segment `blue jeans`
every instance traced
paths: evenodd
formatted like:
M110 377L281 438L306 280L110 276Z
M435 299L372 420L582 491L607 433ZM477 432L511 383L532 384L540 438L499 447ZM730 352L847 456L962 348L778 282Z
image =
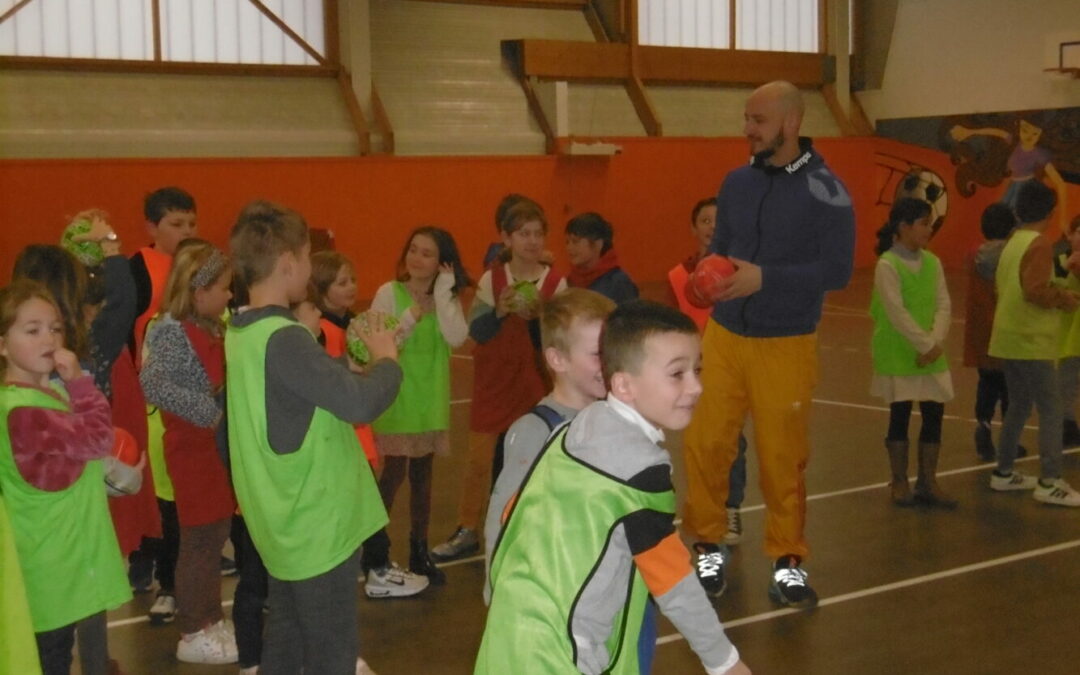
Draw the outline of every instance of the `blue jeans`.
M1062 437L1063 417L1060 386L1056 364L1048 360L1020 360L1004 359L1003 364L1010 400L1008 410L1005 414L998 448L998 473L1007 474L1012 471L1017 452L1017 446L1024 426L1033 408L1038 412L1039 430L1040 479L1048 480L1060 478L1062 474Z

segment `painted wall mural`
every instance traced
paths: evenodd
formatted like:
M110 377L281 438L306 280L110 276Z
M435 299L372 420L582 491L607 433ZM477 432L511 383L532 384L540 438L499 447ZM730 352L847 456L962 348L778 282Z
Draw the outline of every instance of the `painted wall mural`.
M1012 205L1019 189L1026 181L1039 180L1053 188L1058 196L1057 220L1062 229L1080 209L1075 196L1070 198L1080 184L1080 107L1053 110L1021 111L878 121L878 135L946 153L952 165L947 185L955 190L956 197L971 198L981 191L990 191L995 200Z

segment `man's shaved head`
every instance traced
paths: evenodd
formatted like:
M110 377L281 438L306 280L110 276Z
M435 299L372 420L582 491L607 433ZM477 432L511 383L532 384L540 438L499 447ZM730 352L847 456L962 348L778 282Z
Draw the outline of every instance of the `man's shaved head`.
M782 164L793 159L798 152L798 134L805 108L801 93L794 85L786 81L774 81L763 85L755 90L747 100L744 116L744 133L750 144L752 154L771 153Z
M765 101L772 102L780 106L782 115L794 111L797 115L800 120L805 110L805 105L801 94L797 87L787 81L777 80L763 85L754 91L751 98L760 96Z

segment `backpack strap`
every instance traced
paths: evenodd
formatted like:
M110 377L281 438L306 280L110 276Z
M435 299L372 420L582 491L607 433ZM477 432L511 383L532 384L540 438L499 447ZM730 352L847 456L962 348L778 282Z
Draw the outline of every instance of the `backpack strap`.
M508 284L508 279L506 273L505 265L499 261L490 268L491 273L492 295L493 299L497 301L503 290Z
M552 408L543 404L539 404L533 408L530 412L540 418L548 426L549 432L553 431L565 422L565 418Z

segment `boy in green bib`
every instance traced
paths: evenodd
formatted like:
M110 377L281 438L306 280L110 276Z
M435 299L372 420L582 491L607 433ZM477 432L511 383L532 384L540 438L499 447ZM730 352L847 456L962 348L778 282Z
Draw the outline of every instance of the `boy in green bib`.
M996 273L997 304L989 349L989 355L1002 359L1010 400L999 439L997 466L990 476L990 488L997 491L1034 490L1034 498L1042 503L1080 507L1080 495L1062 478L1062 438L1063 414L1057 363L1061 348L1062 310L1076 310L1080 295L1053 283L1053 262L1052 243L1046 232L1056 204L1056 194L1040 182L1033 180L1024 183L1018 193L1015 209L1019 225L1006 242ZM1019 438L1033 407L1038 410L1040 477L1029 476L1014 470Z
M269 614L260 670L265 675L309 673L351 675L358 669L357 579L360 543L388 522L373 475L352 425L371 422L392 404L402 380L393 331L375 329L363 338L373 358L364 375L354 372L346 360L330 357L288 308L305 298L311 270L308 228L300 213L260 200L244 207L232 231L229 245L237 278L249 289L250 307L234 318L226 334L228 432L234 488L248 528L269 573Z
M686 638L710 675L750 673L725 633L690 563L690 556L674 528L675 503L669 453L657 444L665 440L662 429L685 429L699 395L700 342L694 321L674 309L646 301L632 301L614 310L601 336L601 359L609 395L584 409L546 444L509 506L504 526L493 549L490 576L493 596L475 671L479 675L528 672L532 675L555 675L569 672L638 674L637 641L648 595Z

